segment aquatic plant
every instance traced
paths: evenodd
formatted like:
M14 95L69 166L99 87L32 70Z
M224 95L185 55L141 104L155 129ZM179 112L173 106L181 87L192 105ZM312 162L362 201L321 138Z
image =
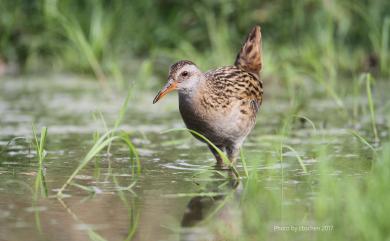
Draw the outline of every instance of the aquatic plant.
M66 181L63 185L57 192L57 197L62 197L63 192L67 186L71 183L75 176L102 150L110 145L114 141L119 140L126 144L129 150L130 155L135 155L135 163L137 166L137 170L139 174L140 170L140 161L136 150L128 136L124 133L117 135L111 135L117 130L112 130L107 132L99 138L97 142L94 144L75 170Z
M185 128L177 128L173 129L167 130L162 133L165 133L175 131L187 131L202 139L216 151L222 159L224 164L231 169L237 178L240 178L240 175L237 170L233 163L231 163L224 152L216 146L209 140L203 135L193 130Z
M43 196L47 197L48 194L45 179L45 174L44 176L45 171L44 166L44 159L46 155L45 147L47 134L47 127L42 127L39 140L36 130L35 126L33 125L32 127L34 140L34 144L38 158L38 170L35 181L35 195L36 195L35 199L37 199L39 194L39 193Z
M379 141L377 129L376 125L375 110L374 103L373 101L371 87L372 83L372 79L370 73L366 74L366 88L368 104L370 112L371 121L373 134L374 134L375 141L377 142Z

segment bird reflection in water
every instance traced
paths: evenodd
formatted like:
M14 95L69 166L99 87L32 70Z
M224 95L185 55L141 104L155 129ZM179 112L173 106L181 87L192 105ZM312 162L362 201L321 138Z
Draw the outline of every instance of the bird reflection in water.
M238 240L241 230L241 213L239 205L239 201L242 191L242 185L237 178L221 179L219 176L219 180L216 176L216 181L212 181L206 184L205 190L197 196L191 198L187 205L187 208L183 216L181 223L181 230L180 241L197 241L226 240L226 236L230 238L227 240ZM214 176L220 175L216 171Z

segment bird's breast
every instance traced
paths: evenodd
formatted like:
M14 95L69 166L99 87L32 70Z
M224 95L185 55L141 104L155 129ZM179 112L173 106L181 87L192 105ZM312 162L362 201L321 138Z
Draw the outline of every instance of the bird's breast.
M192 96L191 96L184 94L180 94L179 92L179 108L181 116L187 127L187 128L200 132L207 126L207 115L204 110L201 109L197 104L197 103L196 99Z
M201 98L197 99L186 95L179 95L179 106L180 112L186 127L203 135L215 144L223 144L237 140L239 140L247 135L255 123L247 118L241 118L243 117L238 104L236 105L233 103L224 111L219 108L205 108L200 102Z

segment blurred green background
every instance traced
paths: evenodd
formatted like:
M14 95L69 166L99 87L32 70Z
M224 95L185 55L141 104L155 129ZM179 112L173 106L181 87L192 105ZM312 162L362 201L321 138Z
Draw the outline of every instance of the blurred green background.
M188 1L172 0L153 1L97 0L2 0L0 4L0 63L2 72L56 72L60 71L90 74L102 82L112 81L122 86L129 81L125 74L142 72L147 75L165 76L168 66L179 59L191 59L204 70L233 62L236 53L250 28L258 23L262 27L265 64L265 76L273 76L277 71L277 78L308 76L315 80L335 82L339 75L352 76L367 70L378 76L389 76L389 57L390 1L382 0L349 0L343 1L327 0L275 1L235 0Z

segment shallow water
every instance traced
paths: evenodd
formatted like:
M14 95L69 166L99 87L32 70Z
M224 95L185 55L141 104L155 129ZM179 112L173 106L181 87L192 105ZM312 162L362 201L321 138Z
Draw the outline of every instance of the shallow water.
M96 131L104 132L104 125L99 116L100 111L111 128L126 94L111 96L102 92L96 83L73 76L57 76L39 77L2 78L0 82L0 240L99 240L103 238L109 240L211 240L214 234L201 224L208 217L207 213L215 207L222 206L212 218L221 219L233 232L240 233L241 213L239 203L245 180L237 181L222 177L213 167L214 161L206 147L184 132L160 133L165 130L184 126L177 111L177 100L173 95L152 106L153 93L142 91L134 92L126 116L120 128L128 132L140 155L142 170L140 175L136 175L127 150L122 144L114 144L109 155L104 151L77 176L73 182L94 189L94 194L70 185L65 191L63 200L53 196L78 165L94 142L93 135ZM298 118L293 122L287 138L281 132L285 113L290 111L289 99L282 94L278 96L269 94L265 99L256 127L244 145L244 151L250 170L256 170L260 180L270 190L279 188L282 182L285 198L283 205L303 205L317 194L311 179L306 177L317 175L316 165L317 161L312 154L316 146L327 145L333 151L329 158L336 171L328 175L341 176L364 176L370 169L371 165L368 147L352 136L349 130L354 129L369 136L369 118L348 121L339 117L351 113L354 105L365 105L364 96L346 100L349 112L342 114L333 101L328 98L317 98L303 104L300 113L315 123L315 130L308 121ZM48 133L46 149L44 185L48 194L36 197L35 185L38 169L36 153L30 143L32 136L31 126L33 122L37 127L48 126ZM277 144L281 141L295 150L283 149L283 163L281 163ZM301 156L307 170L305 174L295 155ZM240 173L245 173L240 161L237 166ZM380 136L388 136L387 131L382 129ZM9 143L15 136L19 138ZM270 90L278 91L274 86Z

